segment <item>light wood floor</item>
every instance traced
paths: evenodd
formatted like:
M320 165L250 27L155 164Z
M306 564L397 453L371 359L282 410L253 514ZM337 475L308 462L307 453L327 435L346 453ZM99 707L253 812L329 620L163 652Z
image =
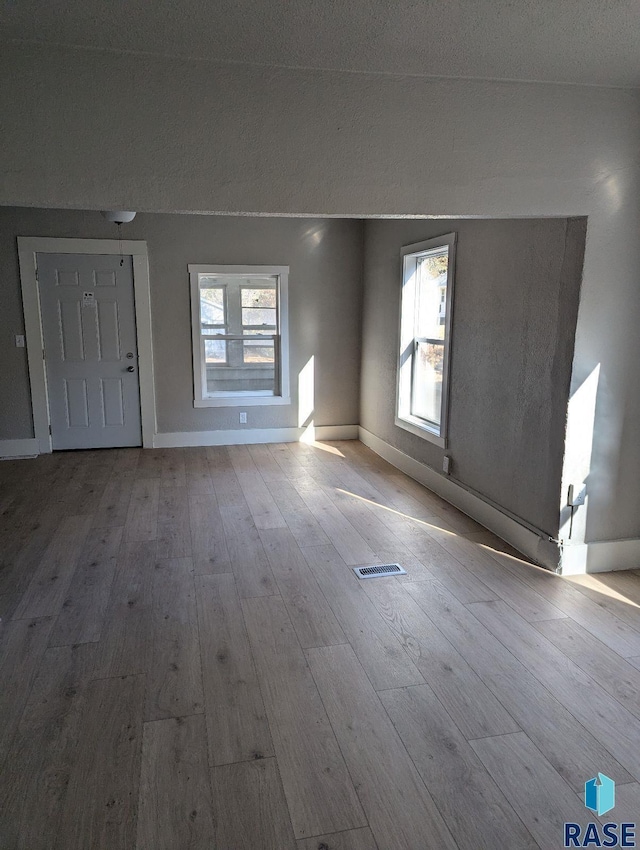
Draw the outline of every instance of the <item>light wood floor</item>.
M562 847L562 823L591 820L580 799L585 781L602 771L618 782L615 820L637 820L640 810L640 575L631 572L567 581L527 564L489 533L354 441L315 447L298 444L247 447L73 452L0 464L0 510L3 534L0 579L0 846L5 850L388 850L508 850ZM409 576L361 582L350 566L390 561L403 563Z

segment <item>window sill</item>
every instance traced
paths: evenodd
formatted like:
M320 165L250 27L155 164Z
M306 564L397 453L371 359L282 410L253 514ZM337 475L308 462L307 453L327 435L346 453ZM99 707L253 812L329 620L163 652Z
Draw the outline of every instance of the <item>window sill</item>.
M248 396L223 396L204 399L198 399L194 400L194 408L222 407L274 406L291 405L291 397L273 396Z
M437 434L420 420L413 417L405 417L395 416L395 425L420 437L436 445L441 448L446 449L446 438Z

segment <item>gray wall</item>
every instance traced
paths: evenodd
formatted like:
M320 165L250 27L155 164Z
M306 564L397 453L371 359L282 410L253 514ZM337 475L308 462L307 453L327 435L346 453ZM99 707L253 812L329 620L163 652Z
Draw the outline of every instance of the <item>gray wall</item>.
M562 487L583 476L585 445L589 445L588 503L573 514L573 541L640 537L640 442L636 436L640 412L640 382L636 378L640 354L640 228L639 181L640 97L637 92L604 88L267 68L8 43L0 53L0 114L4 123L0 146L0 204L52 208L130 208L156 212L199 211L355 215L430 215L495 217L588 216L588 234L570 392L574 393L598 367L596 422L578 422L565 446Z
M444 450L394 425L401 270L400 247L450 232L457 232L456 274L454 292L449 435L447 453L452 457L454 478L548 534L557 535L565 424L586 227L585 220L548 219L544 220L436 221L372 221L366 223L361 416L362 426L401 451L441 472Z
M297 376L312 355L315 359L315 425L353 424L358 422L362 280L363 224L358 221L248 217L139 214L131 224L123 227L123 238L147 240L149 254L158 432L238 429L238 411L234 408L194 409L192 370L188 263L289 265L290 347L292 406L248 407L248 428L298 427ZM13 336L23 330L16 242L16 236L47 236L114 239L117 230L96 212L0 208L0 440L33 436L25 350L15 348Z

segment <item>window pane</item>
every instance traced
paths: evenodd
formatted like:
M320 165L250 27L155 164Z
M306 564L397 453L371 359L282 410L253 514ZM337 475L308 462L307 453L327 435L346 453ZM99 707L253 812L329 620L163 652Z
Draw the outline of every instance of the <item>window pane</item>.
M422 342L417 344L414 362L413 387L411 413L415 416L433 423L439 426L441 419L442 385L444 361L444 344L439 343L435 344Z
M416 326L415 336L436 339L444 339L445 334L448 255L448 249L444 248L440 251L417 259Z
M206 364L226 364L226 342L222 340L205 339L204 343L205 347L205 360Z
M274 364L274 343L271 341L256 341L248 341L243 343L243 357L244 363L265 364Z
M276 377L275 347L273 341L265 340L254 340L250 342L239 339L226 341L227 363L206 363L206 377L207 395L211 396L217 393L254 392L276 394Z
M277 312L275 308L248 308L242 307L242 324L245 326L267 326L275 329L277 318Z
M201 280L200 289L200 307L201 323L204 325L225 325L224 304L224 289L218 285L216 287L204 285Z
M276 289L275 284L271 287L252 288L246 287L242 287L241 294L241 307L259 307L276 308Z

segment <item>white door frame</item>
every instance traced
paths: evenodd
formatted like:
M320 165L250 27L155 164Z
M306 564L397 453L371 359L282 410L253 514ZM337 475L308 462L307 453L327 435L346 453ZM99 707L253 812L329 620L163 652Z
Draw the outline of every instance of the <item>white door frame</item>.
M36 237L17 237L18 250L34 430L39 453L51 453L52 445L45 363L43 358L44 346L37 272L37 253L74 254L121 254L132 257L135 314L139 367L142 444L144 448L151 448L156 431L156 411L153 366L152 331L147 243L143 241L124 241L120 243L116 240Z

